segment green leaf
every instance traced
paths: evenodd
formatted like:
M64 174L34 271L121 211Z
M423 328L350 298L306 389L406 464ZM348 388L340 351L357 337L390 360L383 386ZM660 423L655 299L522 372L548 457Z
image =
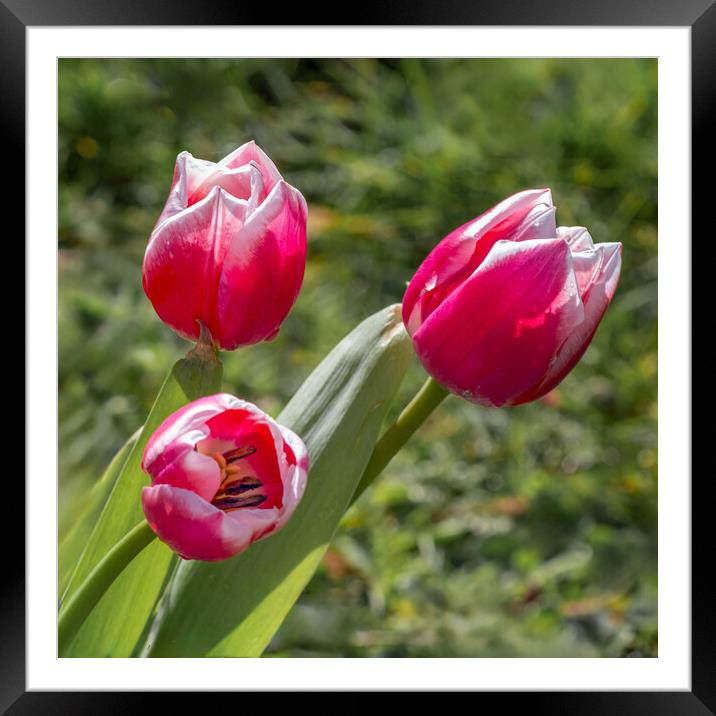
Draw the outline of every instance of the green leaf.
M141 489L150 482L139 466L147 440L165 418L191 400L220 391L222 368L213 351L196 349L175 364L160 391L139 437L131 448L71 579L63 601L74 592L109 549L144 518L140 502ZM156 539L136 557L106 592L80 629L66 655L78 657L101 656L130 657L139 639L176 562L172 551Z
M58 547L58 594L63 595L71 578L104 505L129 454L141 434L141 427L129 438L116 454L101 477L88 492L79 515L70 528L61 540Z
M144 652L145 656L210 657L260 656L317 567L349 503L374 446L383 418L412 357L412 345L402 326L399 307L393 305L371 316L341 341L308 378L277 419L295 431L306 443L311 461L306 492L293 517L281 531L257 543L242 554L221 563L187 562L180 564L159 609Z

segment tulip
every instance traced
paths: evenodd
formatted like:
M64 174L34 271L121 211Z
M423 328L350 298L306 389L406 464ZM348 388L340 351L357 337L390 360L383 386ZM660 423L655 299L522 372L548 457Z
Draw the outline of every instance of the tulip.
M426 258L407 287L403 303L403 320L424 368L439 384L474 403L490 406L516 405L536 400L556 387L579 360L589 344L616 289L621 266L621 243L594 244L588 231L582 227L556 227L554 206L549 188L519 192L446 236Z
M188 151L178 154L169 197L149 240L143 263L143 288L160 318L182 336L190 340L198 340L205 329L214 345L227 350L273 338L297 299L304 275L306 256L306 202L299 191L285 182L269 157L253 142L248 142L216 163L194 158Z
M185 559L212 561L222 560L245 550L252 543L280 529L292 515L305 490L308 467L308 455L304 442L289 429L278 424L254 405L227 394L218 394L193 401L168 417L153 434L144 450L141 466L151 477L152 484L142 489L142 506L148 523L159 538Z

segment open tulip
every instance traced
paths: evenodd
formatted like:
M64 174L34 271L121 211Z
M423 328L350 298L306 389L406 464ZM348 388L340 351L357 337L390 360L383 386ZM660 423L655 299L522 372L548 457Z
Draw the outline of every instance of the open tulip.
M194 158L188 151L178 154L169 197L149 240L143 263L143 284L145 292L161 319L186 339L195 340L200 337L200 323L207 330L214 345L226 350L270 339L275 336L298 296L304 275L306 256L306 202L299 191L285 182L269 157L253 142L248 142L216 163Z
M142 490L142 505L147 521L158 537L184 558L211 561L223 560L246 549L251 543L281 528L289 519L302 497L306 485L309 456L301 439L287 428L278 424L254 405L227 394L218 394L196 400L169 416L152 435L143 454L142 469L152 477L152 484Z
M549 188L519 192L446 236L423 262L408 286L403 303L403 319L417 353L427 372L446 388L476 403L492 406L515 405L535 400L553 389L576 364L588 346L615 291L620 273L621 243L594 244L588 231L582 227L555 227L555 210Z

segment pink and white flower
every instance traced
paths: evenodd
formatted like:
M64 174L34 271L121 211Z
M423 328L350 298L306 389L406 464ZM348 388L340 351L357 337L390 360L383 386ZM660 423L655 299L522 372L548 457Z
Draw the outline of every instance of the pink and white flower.
M403 300L403 319L418 355L428 373L449 390L473 402L490 406L515 405L535 400L553 389L572 369L587 348L616 290L621 268L621 243L594 243L585 227L557 227L550 189L520 191L446 236L426 258L409 284Z
M243 145L216 163L194 158L188 151L178 154L169 197L149 240L143 263L143 288L160 318L186 339L196 340L200 337L200 322L208 330L214 345L227 350L273 338L297 299L305 271L307 206L302 194L284 181L271 159L253 141Z
M245 550L252 543L280 529L292 515L303 495L306 485L309 460L305 445L295 433L280 425L254 405L227 394L219 394L194 401L169 416L152 435L145 448L141 466L152 478L152 485L142 489L142 505L147 521L159 538L184 558L211 561L223 560Z

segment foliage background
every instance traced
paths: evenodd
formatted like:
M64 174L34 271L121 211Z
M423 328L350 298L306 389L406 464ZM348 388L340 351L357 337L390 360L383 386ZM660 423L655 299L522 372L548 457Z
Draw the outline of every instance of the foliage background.
M158 321L141 288L141 262L146 241L166 197L177 152L188 148L195 156L215 160L252 137L271 155L288 181L301 189L309 203L309 259L303 292L276 341L224 355L226 389L255 402L274 415L336 341L364 317L388 303L398 301L418 263L444 234L518 189L551 186L561 225L587 225L596 241L624 242L622 284L588 353L564 383L543 401L515 409L487 410L450 398L346 517L320 569L269 649L274 656L656 656L657 521L656 388L657 348L657 68L655 60L218 60L80 60L59 61L59 308L60 534L67 530L91 486L120 445L141 423L168 368L189 346ZM417 360L400 391L404 403L425 378Z

